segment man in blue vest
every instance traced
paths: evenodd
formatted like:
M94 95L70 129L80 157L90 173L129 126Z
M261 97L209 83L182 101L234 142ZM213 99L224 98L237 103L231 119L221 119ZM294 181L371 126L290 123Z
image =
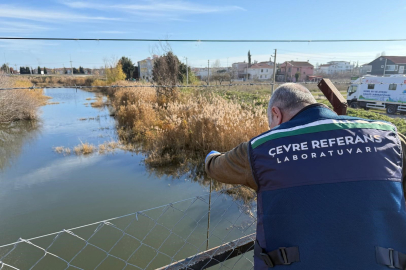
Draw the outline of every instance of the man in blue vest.
M405 175L405 158L402 152L406 150L405 136L398 134L395 126L387 122L370 120L338 115L322 104L318 104L308 89L298 84L288 83L278 87L270 99L268 107L268 117L270 130L250 140L225 153L213 151L208 154L205 164L208 175L221 182L247 185L257 191L257 241L254 253L255 269L266 269L274 267L282 269L369 269L406 269L406 221L405 200L402 185Z

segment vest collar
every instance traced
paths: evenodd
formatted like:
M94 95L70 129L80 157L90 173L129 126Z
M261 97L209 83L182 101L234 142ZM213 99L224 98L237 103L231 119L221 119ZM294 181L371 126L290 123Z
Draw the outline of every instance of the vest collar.
M318 115L320 117L326 117L337 116L337 114L325 105L321 103L314 103L303 108L291 118L288 122L296 119L299 118Z

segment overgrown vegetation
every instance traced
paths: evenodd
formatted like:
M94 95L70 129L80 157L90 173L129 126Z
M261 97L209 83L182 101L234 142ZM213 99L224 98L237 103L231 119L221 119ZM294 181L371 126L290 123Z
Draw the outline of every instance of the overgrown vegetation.
M100 108L104 106L105 104L103 100L103 96L100 95L96 97L96 101L91 103L91 106L95 108Z
M43 90L39 89L31 90L10 90L0 91L0 122L9 122L19 120L29 120L37 118L37 109L40 105L44 105L46 103L47 97L43 95ZM21 78L11 77L1 72L0 73L0 87L31 87L31 82L26 78Z
M105 71L105 80L98 79L93 82L92 85L95 86L103 86L110 85L116 82L121 81L126 79L126 75L123 71L123 68L120 62L112 60L109 64L106 60Z
M160 106L158 101L159 97L152 88L144 87L136 88L124 88L116 91L112 98L120 128L119 133L121 138L130 143L142 143L143 149L147 154L146 162L151 166L158 166L164 164L181 164L191 158L204 156L210 150L226 151L268 129L265 108L229 100L213 93L193 91L188 93L183 92L175 99Z
M361 109L355 109L349 108L348 111L348 115L351 116L369 119L377 120L381 120L393 123L397 128L398 132L401 133L406 136L406 120L402 118L395 118L389 117L381 113L376 112L372 111L368 111Z
M46 87L62 85L75 86L73 85L84 86L89 86L93 84L97 77L92 76L84 77L62 76L29 76L28 79L31 83L27 84L28 87L32 87L34 83L36 86L42 86ZM23 77L19 77L17 78L21 78Z
M113 141L107 141L103 143L96 146L92 144L80 142L80 144L74 147L73 148L73 152L77 155L88 155L93 153L97 153L102 154L114 152L117 149L125 150L129 150L129 148L117 142L112 140ZM69 147L59 146L58 147L54 147L53 150L57 153L67 155L71 155L72 151Z

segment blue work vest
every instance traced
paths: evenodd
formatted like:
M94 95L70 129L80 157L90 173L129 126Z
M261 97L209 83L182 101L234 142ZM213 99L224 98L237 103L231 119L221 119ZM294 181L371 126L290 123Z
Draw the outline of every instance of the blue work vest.
M264 254L271 252L281 260L290 263L283 251L279 248L294 248L294 254L287 255L294 258L293 263L274 266L278 269L318 270L323 269L355 269L359 270L386 269L391 265L402 264L406 253L406 221L405 202L402 186L402 150L395 126L390 123L337 115L326 107L319 105L310 105L292 119L252 139L249 144L249 156L253 175L258 186L257 197L258 208L257 241ZM255 259L255 269L268 269L269 265L256 252Z

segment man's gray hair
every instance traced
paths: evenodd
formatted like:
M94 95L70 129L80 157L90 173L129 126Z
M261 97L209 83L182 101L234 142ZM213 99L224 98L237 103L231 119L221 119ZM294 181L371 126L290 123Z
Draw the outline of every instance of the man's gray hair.
M272 107L275 106L284 112L298 111L304 107L308 105L316 103L316 100L308 89L302 85L294 83L285 83L278 87L274 92L269 102L268 107L268 115L270 115Z

